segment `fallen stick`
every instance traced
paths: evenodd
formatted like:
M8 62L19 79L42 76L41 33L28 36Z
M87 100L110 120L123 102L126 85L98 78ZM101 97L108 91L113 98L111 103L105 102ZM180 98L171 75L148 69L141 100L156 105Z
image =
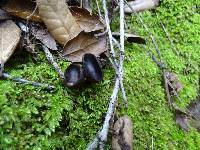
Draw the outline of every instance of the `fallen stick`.
M0 78L4 79L8 79L19 83L24 84L31 85L35 87L39 87L49 90L47 91L51 91L56 87L52 86L49 86L51 85L36 82L27 80L22 78L17 77L13 77L7 73L3 72L1 77Z
M177 50L176 50L172 40L171 41L170 35L167 31L167 30L162 22L161 23L162 28L165 33L167 37L170 42L170 45L172 49L177 56L179 56L179 54Z
M48 60L52 65L56 71L63 82L64 82L65 76L64 78L64 74L58 65L55 61L52 54L51 53L48 48L44 45L42 45L43 49L45 53L46 57Z
M110 45L111 51L111 55L113 56L114 60L113 65L115 69L117 75L114 88L109 105L104 122L103 126L102 128L94 139L89 145L87 149L88 150L92 150L98 147L98 145L100 149L104 149L105 142L107 141L108 132L109 128L109 123L113 115L118 94L120 88L121 88L123 99L125 102L126 110L128 109L127 102L126 94L123 85L123 77L122 79L123 74L123 70L124 54L125 50L124 49L124 1L122 0L120 0L120 19L122 19L120 22L120 35L121 33L120 40L120 60L119 64L117 63L116 58L116 57L113 45L113 40L112 33L110 27L108 15L108 12L106 6L106 0L102 0L105 14L105 20L108 32Z
M112 117L114 111L115 105L116 102L119 89L119 80L120 79L116 78L114 89L112 94L110 98L111 99L109 104L108 111L107 111L103 126L101 130L94 139L92 143L88 146L87 150L93 150L98 147L98 145L102 148L105 143L107 140L107 136L109 128L109 122Z

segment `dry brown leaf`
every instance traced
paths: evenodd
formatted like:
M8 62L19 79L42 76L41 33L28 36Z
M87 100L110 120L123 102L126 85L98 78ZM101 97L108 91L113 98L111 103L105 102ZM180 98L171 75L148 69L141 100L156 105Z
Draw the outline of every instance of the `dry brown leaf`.
M9 20L1 22L0 23L0 64L4 64L10 57L13 53L20 39L21 30L19 28L13 21Z
M131 119L127 116L125 116L120 118L119 118L114 125L113 131L112 144L112 149L115 150L132 150L133 148L132 144L133 140L133 132L132 123Z
M39 9L39 13L47 27L49 31L58 42L63 45L66 45L67 42L72 39L76 37L82 30L72 15L67 5L65 0L37 0L38 7Z
M42 20L39 14L38 8L34 13L34 9L36 8L36 3L32 2L29 0L14 0L11 2L9 2L4 5L3 8L5 10L14 16L19 17L23 19L29 19L26 17L31 16L30 20L33 21L38 22L42 22ZM69 7L72 14L75 18L76 21L82 29L83 30L86 32L90 32L104 29L104 26L102 22L100 21L98 16L94 14L92 14L87 10L82 8L76 7Z
M101 30L105 29L104 28L104 25L100 20L98 16L94 14L91 14L87 9L76 7L70 7L70 10L72 14L75 18L77 22L83 30L83 31L88 32L96 31Z
M22 18L23 19L29 19L33 21L39 22L43 22L42 21L39 15L38 10L35 11L35 13L33 13L36 7L36 3L32 2L29 0L13 0L6 3L6 4L2 6L2 9L5 10L11 14L11 15ZM31 14L31 18L26 18L30 16Z
M106 51L107 49L107 42L105 37L103 37L99 39L95 38L94 35L88 33L82 32L78 35L78 36L67 43L62 53L63 56L68 60L74 62L81 62L82 60L83 55L87 53L90 53L96 56L97 57L102 53Z

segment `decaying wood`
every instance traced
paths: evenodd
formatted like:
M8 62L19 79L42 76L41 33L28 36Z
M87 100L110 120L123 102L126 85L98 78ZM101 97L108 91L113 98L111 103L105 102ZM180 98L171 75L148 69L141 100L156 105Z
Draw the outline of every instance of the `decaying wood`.
M13 53L16 47L19 42L21 34L21 30L19 28L14 22L10 20L8 20L0 22L0 64L5 64L6 62L10 57Z
M132 150L133 148L132 144L133 142L133 132L132 123L131 119L127 116L122 116L124 117L119 118L114 125L113 131L112 144L112 150Z
M67 42L72 39L76 37L82 30L78 24L75 19L72 15L67 5L65 0L41 0L37 0L38 10L39 8L39 13L47 27L49 31L58 42L59 43L63 45L66 45Z

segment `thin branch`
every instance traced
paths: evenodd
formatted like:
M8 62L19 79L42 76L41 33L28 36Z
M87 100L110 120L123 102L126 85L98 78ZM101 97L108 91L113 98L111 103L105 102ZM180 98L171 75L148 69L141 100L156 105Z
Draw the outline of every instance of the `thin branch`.
M101 130L97 135L91 144L88 146L87 150L93 150L98 147L98 143L100 145L104 145L107 140L107 138L109 127L109 122L112 117L113 111L114 111L115 105L116 102L119 89L119 78L116 78L114 89L110 99L111 99L109 105L108 110L106 114L105 120L103 126Z
M123 100L124 100L126 109L128 108L127 100L123 84L123 80L122 77L123 73L121 74L118 68L119 68L119 64L117 62L116 55L113 44L113 38L110 26L109 15L108 17L108 12L106 4L106 1L105 0L101 1L103 2L103 7L105 15L105 21L107 29L107 30L109 37L110 49L112 50L110 51L112 58L113 56L114 61L113 59L113 63L112 63L117 75L119 76L120 83L120 87L122 92ZM120 56L123 55L121 58L121 61L123 61L124 56L123 52L122 53L120 52ZM121 63L122 67L121 65L122 69L121 70L123 69L123 62ZM123 50L119 50L122 51L125 51ZM123 16L122 20L124 18ZM119 48L121 49L121 47ZM124 24L124 21L123 22ZM123 35L124 37L124 34ZM124 42L123 43L124 45Z
M125 90L123 86L123 67L125 51L124 45L125 37L125 32L124 27L125 29L125 23L124 8L124 0L120 0L120 59L119 70L120 78L120 82L122 93L123 99L125 102L126 110L128 109L128 105L126 95Z
M46 57L48 60L52 65L58 74L62 81L64 81L65 77L64 78L64 74L58 65L55 61L52 54L51 53L48 48L44 45L42 45L43 49L45 53Z
M98 11L99 16L101 21L103 22L103 18L101 12L99 5L99 4L98 0L96 0L96 4Z
M13 80L14 81L22 84L26 84L31 85L35 87L40 87L48 90L49 91L53 90L55 87L53 86L49 86L51 85L36 82L27 80L22 78L14 77L13 77L7 73L2 73L2 76L0 78L5 79Z
M88 147L87 150L92 150L98 147L98 144L100 149L103 149L106 141L107 141L107 137L109 128L109 122L111 119L114 112L115 105L117 100L117 96L120 88L121 88L123 99L126 103L127 104L126 94L124 89L122 77L123 73L124 52L124 4L123 0L120 1L120 9L121 7L120 15L120 19L121 17L122 21L120 21L120 31L121 35L120 40L120 47L119 45L120 53L120 60L119 64L117 63L115 51L114 50L112 33L111 30L110 25L107 8L106 4L106 0L102 0L103 4L104 11L105 15L105 21L108 33L111 51L111 54L114 60L113 62L111 58L110 59L112 64L115 69L117 75L114 88L106 115L102 129L99 132L93 141ZM126 104L126 108L128 107Z
M165 33L167 37L170 42L170 45L174 53L178 56L179 54L177 50L176 50L172 40L171 39L169 33L168 34L167 30L162 22L161 23L162 28Z
M127 1L128 0L125 0L125 1L128 6L132 11L135 16L136 16L138 21L139 21L146 31L148 34L149 32L149 37L150 37L153 43L155 48L160 60L162 60L159 48L157 43L153 35L149 30L147 26L142 19L140 15L141 14L137 14L132 7Z
M28 20L34 15L37 10L38 6L36 2L36 5L32 13L28 16L25 18Z

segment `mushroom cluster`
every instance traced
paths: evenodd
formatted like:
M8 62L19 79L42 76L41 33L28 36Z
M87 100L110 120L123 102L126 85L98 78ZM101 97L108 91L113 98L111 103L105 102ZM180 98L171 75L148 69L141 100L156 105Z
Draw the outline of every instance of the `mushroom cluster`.
M92 82L96 83L101 81L103 79L103 75L101 67L99 62L97 58L92 54L88 53L84 55L82 59L82 64L77 63L73 63L66 69L64 74L65 76L65 85L68 87L78 87L82 85L87 81L88 82Z

